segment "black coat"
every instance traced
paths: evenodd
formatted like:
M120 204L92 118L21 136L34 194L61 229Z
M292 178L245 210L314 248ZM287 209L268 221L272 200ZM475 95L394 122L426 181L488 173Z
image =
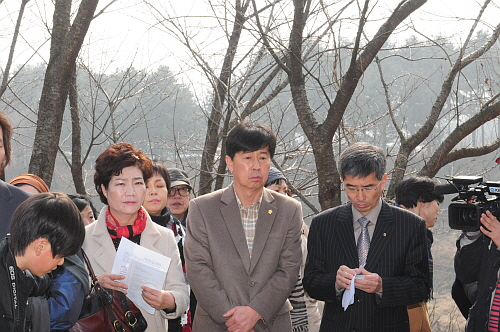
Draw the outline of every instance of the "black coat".
M473 305L469 310L469 316L466 331L471 332L487 331L487 328L492 296L493 292L496 287L498 279L498 272L500 265L500 252L492 241L488 237L481 235L476 241L471 244L464 246L458 250L455 259L455 270L457 275L457 279L463 284L471 284L477 281L477 294L475 297L475 303L472 298Z
M26 320L27 301L29 296L35 289L36 285L35 281L32 277L27 275L17 267L14 257L7 244L7 239L3 239L0 243L0 290L1 294L0 299L0 332L21 332L28 331Z
M410 331L406 305L421 302L428 298L430 288L427 243L425 224L421 218L410 212L383 202L371 241L365 268L368 272L376 273L382 278L383 290L381 300L377 295L356 289L354 303L348 307L346 311L342 308L341 297L337 297L335 285L337 271L342 264L354 269L359 266L354 233L351 203L321 212L312 221L308 241L308 255L303 282L306 292L313 298L326 301L320 331L325 332L329 331L398 332Z
M5 182L0 180L0 239L2 239L6 236L9 231L10 223L11 219L16 208L23 202L33 194L31 194L20 189Z

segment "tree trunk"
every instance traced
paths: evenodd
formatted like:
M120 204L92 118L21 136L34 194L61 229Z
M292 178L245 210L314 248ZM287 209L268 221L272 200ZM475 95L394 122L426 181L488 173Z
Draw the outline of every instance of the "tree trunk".
M56 0L54 10L51 46L51 53L45 76L39 107L37 125L29 168L29 172L40 176L50 188L52 180L59 143L62 125L63 116L71 80L72 71L97 6L99 0L82 0L77 14L73 23L70 28L71 0Z
M77 78L76 67L75 65L73 72L69 89L69 96L72 130L72 152L71 171L76 192L83 195L87 195L83 175L82 153L81 130L81 123L79 113L78 101Z

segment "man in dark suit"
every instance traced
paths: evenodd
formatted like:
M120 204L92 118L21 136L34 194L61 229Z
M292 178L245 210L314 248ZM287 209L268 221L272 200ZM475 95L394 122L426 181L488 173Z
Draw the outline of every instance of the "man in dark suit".
M4 238L7 234L9 230L10 221L15 210L24 200L25 200L32 195L16 187L6 183L0 179L0 239ZM0 112L0 173L3 173L5 168L9 164L11 157L11 141L12 127L6 115Z
M184 249L188 282L196 295L198 302L192 332L225 332L229 331L248 332L277 332L292 331L289 312L292 307L287 299L298 278L301 259L300 231L302 223L302 212L300 203L289 197L264 188L277 139L272 132L265 127L242 123L231 129L226 141L226 161L228 168L233 174L233 183L226 188L191 200L187 224L187 233Z
M304 288L312 298L326 301L320 332L338 331L403 332L410 330L406 305L426 300L429 295L429 272L427 251L425 222L413 213L387 204L381 198L387 180L385 155L380 148L364 143L356 143L347 148L340 156L339 165L339 173L350 203L324 211L313 219L310 230L308 244L308 257L305 269ZM342 297L346 289L351 289L351 281L354 277L355 292L353 303L343 308Z

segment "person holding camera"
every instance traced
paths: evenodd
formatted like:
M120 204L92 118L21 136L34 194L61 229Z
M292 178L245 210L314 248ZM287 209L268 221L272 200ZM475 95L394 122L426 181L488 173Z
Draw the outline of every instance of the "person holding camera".
M500 257L500 223L496 217L489 211L481 214L480 221L481 223L480 230L473 232L463 232L457 241L457 252L455 258L455 270L457 278L454 287L459 283L462 287L462 291L469 302L473 304L469 311L466 328L466 332L485 331L500 331L499 321L500 313L500 286L499 279Z

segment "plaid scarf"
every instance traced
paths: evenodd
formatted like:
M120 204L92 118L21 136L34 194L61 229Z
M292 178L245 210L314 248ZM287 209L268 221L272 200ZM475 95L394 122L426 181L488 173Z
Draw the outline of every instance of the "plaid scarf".
M112 215L109 206L106 212L106 224L109 233L112 239L119 239L125 237L129 239L142 233L146 225L147 215L143 208L141 207L138 212L138 216L133 225L121 226L118 222Z

